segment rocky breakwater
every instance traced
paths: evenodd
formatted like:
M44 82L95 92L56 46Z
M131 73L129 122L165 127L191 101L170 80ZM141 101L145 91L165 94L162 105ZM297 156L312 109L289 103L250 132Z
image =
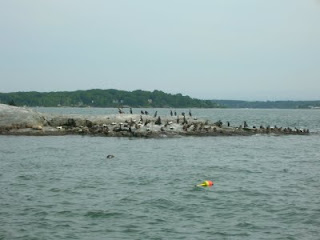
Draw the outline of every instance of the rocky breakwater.
M40 113L28 108L24 108L16 107L0 104L0 134L5 135L30 135L35 136L76 134L81 135L91 135L117 137L125 136L126 137L145 137L180 136L223 136L242 135L244 136L258 134L275 134L279 135L292 134L304 135L309 134L309 130L305 129L294 129L288 128L263 126L255 127L256 126L249 127L245 121L243 126L231 127L229 123L225 124L220 121L212 123L207 120L200 120L191 116L182 115L178 116L155 116L135 114L126 114L122 113L109 115L101 115L97 116L72 114L68 115L50 114Z

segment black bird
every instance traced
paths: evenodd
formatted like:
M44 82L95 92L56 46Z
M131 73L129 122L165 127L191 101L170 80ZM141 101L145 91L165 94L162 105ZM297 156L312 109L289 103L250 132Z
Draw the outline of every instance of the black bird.
M160 115L157 120L155 122L156 125L161 125L161 120Z
M184 120L183 119L183 124L188 124L188 121L187 121L185 116L183 116Z

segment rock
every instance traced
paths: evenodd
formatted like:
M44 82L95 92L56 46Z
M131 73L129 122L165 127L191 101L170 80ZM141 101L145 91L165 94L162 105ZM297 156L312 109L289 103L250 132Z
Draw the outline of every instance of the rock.
M38 128L42 127L47 124L47 123L43 115L31 109L6 105L4 104L0 104L0 128L33 128L35 125Z
M151 137L176 136L180 135L185 136L224 136L239 135L246 136L256 134L295 134L304 135L309 134L309 130L305 129L294 129L277 127L264 129L263 127L257 128L242 128L242 125L238 128L233 128L229 126L223 127L222 121L212 123L207 120L200 120L193 118L184 116L180 124L178 116L161 117L156 118L145 113L143 119L141 115L135 114L127 114L123 113L119 114L105 115L49 114L40 113L28 108L22 108L0 104L0 134L17 135L61 135L70 134L93 135L120 137L144 137L149 138Z

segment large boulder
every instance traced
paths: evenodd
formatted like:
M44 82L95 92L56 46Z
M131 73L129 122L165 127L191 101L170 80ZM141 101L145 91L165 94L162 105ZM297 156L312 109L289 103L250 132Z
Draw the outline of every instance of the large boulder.
M14 128L36 128L44 126L46 123L44 116L42 114L35 111L29 108L25 108L6 105L4 104L0 104L0 128L4 129L5 128L11 129Z

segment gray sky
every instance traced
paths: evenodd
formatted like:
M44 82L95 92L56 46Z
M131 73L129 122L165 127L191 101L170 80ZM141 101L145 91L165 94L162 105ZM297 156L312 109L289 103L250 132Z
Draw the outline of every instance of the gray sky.
M277 100L320 100L320 0L314 0L185 0L164 0L160 1L142 0L31 0L0 0L0 92L27 91L64 91L83 90L97 88L104 89L137 90L160 90L170 93L181 93L192 97L204 99Z

